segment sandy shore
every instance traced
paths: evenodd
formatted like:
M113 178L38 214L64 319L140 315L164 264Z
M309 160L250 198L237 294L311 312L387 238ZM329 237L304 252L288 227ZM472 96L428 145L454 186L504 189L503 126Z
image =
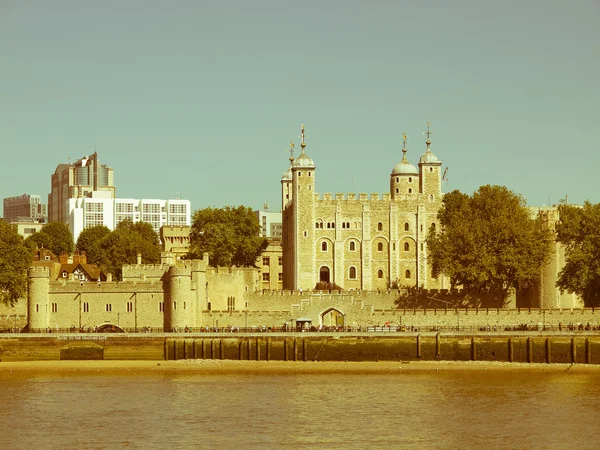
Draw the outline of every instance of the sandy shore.
M370 362L301 362L263 361L203 360L155 361L102 361L39 361L17 362L0 362L0 375L27 372L89 374L106 373L121 374L142 374L147 372L170 373L225 374L309 374L330 373L363 374L397 374L407 372L474 371L521 371L591 373L600 373L600 365L540 364L493 362Z

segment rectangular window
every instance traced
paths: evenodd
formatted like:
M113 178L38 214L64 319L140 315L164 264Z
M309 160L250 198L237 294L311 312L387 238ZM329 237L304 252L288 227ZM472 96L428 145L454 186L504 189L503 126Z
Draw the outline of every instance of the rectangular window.
M281 266L283 265L283 259L282 257L278 257L278 265Z
M105 306L107 312L111 312L112 310L112 304L108 303Z
M84 302L83 305L83 312L89 312L89 304L88 302Z
M39 312L39 304L36 304L36 312Z
M270 257L263 257L263 265L265 266L269 266L270 264Z
M127 302L127 312L133 312L133 302Z
M283 273L279 273L278 276L278 281L281 282L283 281Z
M227 302L228 302L227 307L229 311L233 311L235 308L235 297L228 297Z
M164 312L164 302L159 302L159 310L160 312Z
M52 306L52 312L54 313L58 311L57 303L52 303L51 308Z
M263 273L262 276L264 282L266 282L270 281L270 274L268 273Z

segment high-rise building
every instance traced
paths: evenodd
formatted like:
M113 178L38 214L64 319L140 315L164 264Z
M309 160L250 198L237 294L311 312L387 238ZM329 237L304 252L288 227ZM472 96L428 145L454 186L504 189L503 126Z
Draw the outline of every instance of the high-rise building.
M69 199L77 199L90 196L92 192L106 192L109 198L116 198L116 189L114 185L114 178L113 169L105 165L101 165L95 152L90 157L86 156L73 163L58 165L51 179L51 192L48 196L48 220L69 223Z
M111 198L109 192L91 192L88 197L68 199L67 222L76 242L80 232L84 229L99 225L103 225L112 230L122 221L128 219L134 222L144 221L151 224L157 235L163 225L186 226L191 226L191 206L189 200L173 199L168 200L152 199L135 199Z
M41 203L41 195L34 195L24 194L22 195L3 199L3 216L6 221L11 222L27 221L28 222L45 222L47 214L47 205Z
M282 234L282 212L272 212L268 210L268 205L264 204L262 210L258 210L254 211L254 212L261 227L261 236L269 238L281 238Z

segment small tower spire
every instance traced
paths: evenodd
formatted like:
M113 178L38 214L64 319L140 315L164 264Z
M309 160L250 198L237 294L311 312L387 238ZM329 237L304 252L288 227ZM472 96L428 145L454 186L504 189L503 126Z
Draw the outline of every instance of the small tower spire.
M427 125L427 131L423 133L423 134L427 136L426 144L427 146L427 152L431 151L430 150L430 143L431 145L430 136L434 133L430 131L430 123L428 120Z
M292 140L291 142L290 140L290 147L288 151L290 152L290 158L289 156L290 163L293 163L294 158L293 154L295 145Z
M403 158L401 159L406 160L406 155L407 151L406 148L407 136L405 131L403 134L403 149L402 147Z
M305 134L304 125L302 122L301 127L301 147L303 151L306 146L305 139Z

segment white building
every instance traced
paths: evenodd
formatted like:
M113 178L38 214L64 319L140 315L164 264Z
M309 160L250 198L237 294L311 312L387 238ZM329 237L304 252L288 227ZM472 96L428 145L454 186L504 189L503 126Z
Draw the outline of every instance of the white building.
M261 226L261 236L269 238L281 238L282 234L282 212L272 212L268 211L268 206L264 205L263 210L258 210L254 211L258 221Z
M143 221L151 224L154 230L159 233L162 225L191 226L191 208L189 200L173 199L166 200L160 199L139 199L111 198L109 192L92 192L90 197L68 199L69 217L68 224L76 242L81 230L99 225L103 225L112 230L123 220L130 219L134 222Z

